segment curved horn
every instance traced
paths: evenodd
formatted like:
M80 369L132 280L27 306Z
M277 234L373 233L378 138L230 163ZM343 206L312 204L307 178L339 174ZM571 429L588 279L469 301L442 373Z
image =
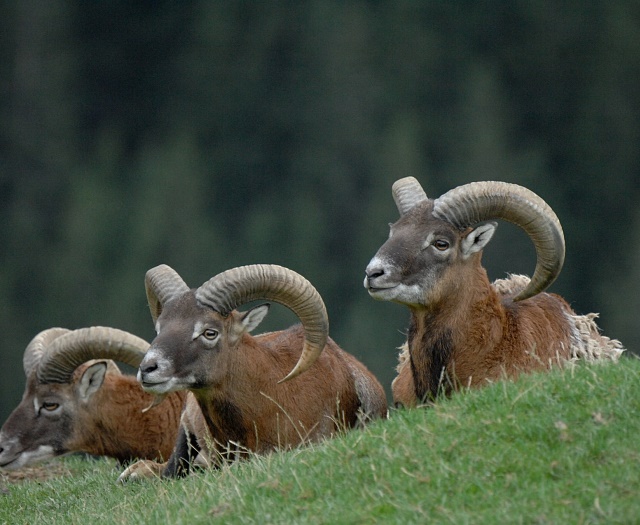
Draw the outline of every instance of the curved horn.
M234 268L216 275L196 290L196 299L202 303L213 308L225 316L239 306L251 301L261 299L272 300L281 304L292 310L300 320L305 330L305 341L299 360L293 369L281 382L291 379L308 369L316 360L324 348L328 337L328 317L324 303L320 295L309 281L294 271L277 265L251 265Z
M396 181L392 187L392 194L399 212L401 216L405 214L417 204L428 199L428 197L418 181L413 177L406 177Z
M167 265L162 264L147 271L145 277L145 287L148 302L154 325L162 311L162 305L171 299L189 290L189 288L177 272Z
M149 343L130 333L114 328L96 326L87 328L78 329L57 338L50 344L48 349L43 355L37 370L37 376L40 383L65 383L69 382L74 371L79 365L89 360L103 358L122 362L137 368L149 347Z
M435 200L433 215L438 218L449 222L459 229L463 229L482 221L493 219L503 219L519 226L529 235L536 249L537 261L533 276L527 287L513 299L517 301L527 299L543 291L558 277L564 261L565 247L563 231L558 218L549 205L535 193L519 185L502 182L485 181L472 183L454 188Z
M34 367L38 364L42 357L48 350L48 348L52 341L61 336L70 332L71 330L55 327L57 328L50 328L40 332L30 341L25 350L23 356L23 368L26 376L29 376Z

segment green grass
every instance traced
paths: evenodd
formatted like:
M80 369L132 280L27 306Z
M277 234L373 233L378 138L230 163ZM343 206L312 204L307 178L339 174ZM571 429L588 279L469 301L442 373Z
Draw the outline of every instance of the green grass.
M435 408L393 411L391 419L313 447L263 457L222 469L195 474L188 479L116 485L119 468L109 460L63 459L74 475L45 482L26 482L8 486L9 494L0 494L0 523L56 523L75 524L98 523L252 523L321 524L420 523L491 524L640 523L640 359L626 359L617 365L582 366L551 373L524 377L515 383L505 382L443 400Z

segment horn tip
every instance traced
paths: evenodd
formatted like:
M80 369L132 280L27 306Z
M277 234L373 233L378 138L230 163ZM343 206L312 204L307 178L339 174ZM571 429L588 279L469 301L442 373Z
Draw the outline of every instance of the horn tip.
M398 179L393 183L392 188L394 188L398 186L401 186L407 183L418 183L417 179L412 176L409 176Z
M143 413L145 413L150 410L164 401L167 395L168 394L156 394L150 405L140 411Z
M301 371L299 366L297 366L283 378L278 381L277 384L281 384L293 379L299 375L304 371L302 369Z

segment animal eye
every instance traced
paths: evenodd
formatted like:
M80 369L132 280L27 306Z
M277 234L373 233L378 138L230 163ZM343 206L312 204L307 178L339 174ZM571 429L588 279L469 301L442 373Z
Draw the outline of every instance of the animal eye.
M442 251L444 251L448 249L450 245L447 241L440 239L433 241L433 244L437 250Z
M217 331L213 329L205 329L202 335L208 340L214 340L218 335L218 331Z
M50 402L43 402L42 407L45 410L50 412L54 411L60 406L58 403Z

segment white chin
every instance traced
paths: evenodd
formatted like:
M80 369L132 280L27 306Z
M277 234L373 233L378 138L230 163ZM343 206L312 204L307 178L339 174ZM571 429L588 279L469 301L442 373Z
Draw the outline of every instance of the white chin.
M391 288L369 290L370 296L377 300L386 301L391 301L402 304L411 305L416 305L423 304L421 290L416 286L411 286L399 285Z
M377 300L384 301L391 301L396 300L397 295L398 291L396 287L392 288L376 289L370 289L368 290L371 297Z
M52 447L48 446L40 446L36 450L24 452L14 461L2 467L4 470L14 470L36 463L53 458L55 455Z
M160 383L146 384L141 385L145 391L145 392L157 395L167 394L180 388L176 385L174 380L169 380Z

